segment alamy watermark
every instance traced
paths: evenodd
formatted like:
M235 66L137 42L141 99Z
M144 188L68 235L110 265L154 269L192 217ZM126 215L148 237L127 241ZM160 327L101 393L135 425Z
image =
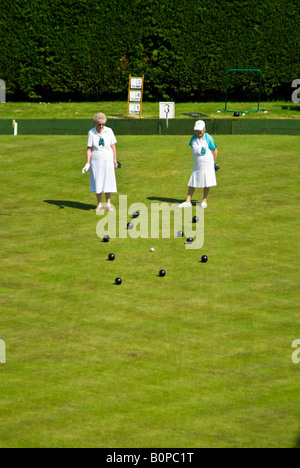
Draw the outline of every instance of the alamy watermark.
M5 80L4 82L1 78L0 81L0 103L6 103L6 87Z
M292 343L292 348L296 348L296 349L292 354L292 362L295 364L299 364L300 362L300 339L295 339Z
M118 211L101 211L96 214L103 217L97 224L96 231L98 237L102 239L104 235L108 235L112 238L125 238L130 237L134 239L140 238L145 239L172 238L181 237L184 232L184 237L193 239L193 241L185 244L186 249L200 249L204 243L204 210L198 203L195 207L179 208L177 203L169 204L165 202L159 203L152 203L150 208L143 203L133 203L128 207L127 195L119 195L119 207ZM132 224L128 230L128 216L132 216L136 212L140 213L138 217L132 220ZM119 215L117 223L117 214Z
M4 341L0 339L0 364L5 364L6 362L6 345Z
M292 83L292 87L295 88L297 88L292 94L291 98L293 103L299 103L300 101L300 95L299 97L300 91L300 79L295 79Z

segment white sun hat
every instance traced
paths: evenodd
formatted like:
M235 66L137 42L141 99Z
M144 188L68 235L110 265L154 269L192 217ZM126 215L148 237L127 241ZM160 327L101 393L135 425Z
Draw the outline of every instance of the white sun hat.
M195 123L194 130L197 131L197 130L201 131L205 129L205 122L203 120L199 120Z

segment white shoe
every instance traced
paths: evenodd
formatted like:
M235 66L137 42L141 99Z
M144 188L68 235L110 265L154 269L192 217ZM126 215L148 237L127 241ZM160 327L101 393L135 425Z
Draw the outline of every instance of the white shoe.
M199 205L203 208L207 208L207 203L203 202Z
M192 203L190 202L184 202L178 205L179 208L192 207Z

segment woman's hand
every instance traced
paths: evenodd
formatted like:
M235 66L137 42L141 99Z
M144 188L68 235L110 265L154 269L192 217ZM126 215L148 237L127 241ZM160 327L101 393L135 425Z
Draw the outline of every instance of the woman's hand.
M111 144L112 153L113 151L114 167L115 169L118 168L117 157L116 151L116 147L114 143L112 146Z
M87 163L83 169L82 168L82 172L83 174L88 171L90 167L90 163Z

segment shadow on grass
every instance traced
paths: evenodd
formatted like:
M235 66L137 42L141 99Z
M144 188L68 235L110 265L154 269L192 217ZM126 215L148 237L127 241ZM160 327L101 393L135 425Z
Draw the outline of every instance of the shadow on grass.
M173 198L157 197L151 196L153 197L147 197L148 200L155 201L159 201L169 203L181 203L186 200L184 198L178 199ZM192 199L192 204L195 203L197 203L193 200Z
M52 205L56 205L59 209L63 209L67 207L80 210L89 211L95 209L95 205L87 204L79 202L72 201L56 200L44 200L44 202Z
M294 448L298 448L299 450L300 446L300 433L297 437L297 438L293 447Z
M296 111L300 111L300 105L291 104L287 104L285 105L281 105L282 110L289 110Z

